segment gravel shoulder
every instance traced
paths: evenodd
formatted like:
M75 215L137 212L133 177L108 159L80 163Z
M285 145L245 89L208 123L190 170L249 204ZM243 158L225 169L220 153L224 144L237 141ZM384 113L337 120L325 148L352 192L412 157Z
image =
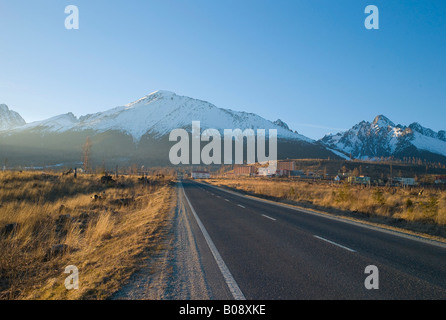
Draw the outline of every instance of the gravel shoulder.
M231 299L230 293L219 270L203 237L191 214L183 193L183 189L178 184L176 203L170 215L170 229L159 250L151 259L146 261L146 265L133 275L128 283L123 286L121 290L114 294L112 299L125 300L196 300Z

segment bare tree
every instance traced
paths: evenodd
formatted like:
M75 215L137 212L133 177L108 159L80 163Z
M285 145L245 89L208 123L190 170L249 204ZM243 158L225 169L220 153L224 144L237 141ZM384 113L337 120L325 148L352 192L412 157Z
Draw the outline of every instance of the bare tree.
M89 137L87 137L86 140L85 144L83 146L83 162L84 172L88 172L90 168L90 164L91 146L92 146L91 141Z

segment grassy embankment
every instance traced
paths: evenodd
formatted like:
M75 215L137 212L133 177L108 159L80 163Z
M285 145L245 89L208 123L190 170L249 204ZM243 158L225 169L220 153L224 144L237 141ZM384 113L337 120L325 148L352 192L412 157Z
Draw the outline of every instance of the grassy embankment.
M58 174L2 172L0 179L0 299L105 299L118 290L125 281L154 254L163 247L163 240L170 226L172 207L176 204L171 178L150 177L148 183L143 185L136 176L120 176L115 182L101 183L99 175L63 176ZM79 289L67 290L64 283L68 275L63 272L68 265L75 265L79 271Z
M219 186L223 186L248 193L252 195L320 210L347 217L405 229L413 232L426 234L437 237L446 238L446 191L426 190L420 195L418 189L410 189L383 187L373 187L367 188L343 183L339 184L319 183L308 181L293 181L281 179L242 178L236 179L210 179L206 182Z

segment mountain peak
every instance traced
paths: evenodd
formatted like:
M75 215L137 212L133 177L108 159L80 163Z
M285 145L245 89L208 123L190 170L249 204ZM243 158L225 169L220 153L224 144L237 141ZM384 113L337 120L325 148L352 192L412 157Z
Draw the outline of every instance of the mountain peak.
M272 123L283 128L287 130L290 130L291 131L288 125L280 119L278 119Z
M158 90L149 94L144 97L143 96L143 100L145 98L155 97L156 98L164 98L171 97L177 94L175 93L170 91L164 90Z
M155 94L162 95L175 95L175 93L171 91L165 90L158 90L153 92L149 95Z
M446 141L444 131L440 130L439 132L435 132L435 131L429 128L424 127L420 124L417 122L415 122L411 124L410 123L409 127L411 130L419 133L425 136Z
M0 130L6 130L14 128L26 124L25 120L16 112L12 110L10 110L6 104L0 104Z
M376 125L380 127L385 127L390 126L394 127L395 125L392 121L385 116L383 115L379 115L375 117L372 123L372 125Z
M410 124L409 127L410 128L415 131L417 131L421 133L426 129L422 125L417 122L414 122Z
M345 132L339 133L335 135L327 135L321 141L324 145L347 154L352 154L353 158L365 159L369 159L394 156L398 158L403 158L409 156L424 157L437 160L446 158L446 133L443 131L436 132L417 123L413 123L408 127L401 125L396 125L385 116L379 114L374 120L372 124L363 121Z
M173 92L165 90L157 90L133 102L126 105L126 107L131 107L138 104L144 103L146 104L154 100L161 99L174 98L172 97L177 95Z

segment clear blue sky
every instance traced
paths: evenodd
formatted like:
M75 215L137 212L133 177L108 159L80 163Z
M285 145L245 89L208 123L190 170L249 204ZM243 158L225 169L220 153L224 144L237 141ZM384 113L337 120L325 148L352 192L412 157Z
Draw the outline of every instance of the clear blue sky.
M407 124L416 121L435 130L446 129L446 1L382 0L319 1L311 0L111 0L0 0L0 102L19 112L28 121L39 120L71 111L78 116L126 104L158 89L174 91L179 94L209 101L219 107L256 113L270 120L283 119L292 129L317 140L327 133L349 128L361 120L372 120L377 114L384 114L396 123ZM80 30L66 30L64 8L71 4L78 6L80 13ZM364 8L371 3L379 8L379 30L366 30Z

